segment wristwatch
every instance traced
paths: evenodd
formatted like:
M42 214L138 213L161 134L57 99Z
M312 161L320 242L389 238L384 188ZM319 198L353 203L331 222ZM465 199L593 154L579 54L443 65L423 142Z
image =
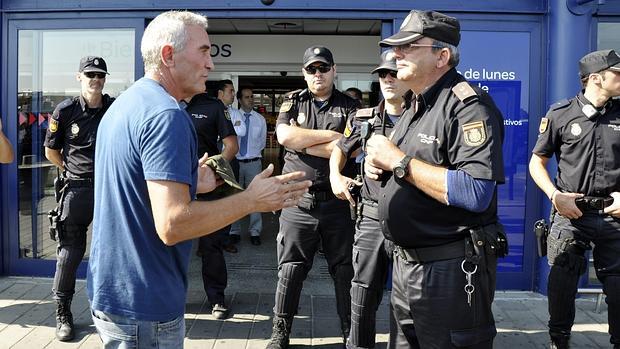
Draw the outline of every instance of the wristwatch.
M395 177L400 179L404 178L408 175L409 171L408 165L412 158L411 156L407 155L404 156L393 168L392 170Z

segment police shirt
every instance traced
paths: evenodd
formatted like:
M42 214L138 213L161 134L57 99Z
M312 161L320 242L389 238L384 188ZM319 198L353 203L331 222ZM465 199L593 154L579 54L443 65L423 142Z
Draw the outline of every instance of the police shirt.
M504 172L502 151L503 133L503 117L488 94L477 88L469 85L466 80L452 68L433 85L417 96L401 117L394 130L394 134L391 139L402 151L416 159L452 170L461 170L478 179L492 180L500 183L504 183ZM453 206L448 206L432 198L404 179L391 177L387 182L379 198L379 212L383 231L386 237L402 247L411 248L441 245L462 239L468 235L468 228L493 223L497 221L497 201L496 192L488 208L483 213L477 213Z
M372 134L378 134L386 136L390 135L394 125L392 121L385 111L384 106L384 99L379 105L373 108L362 109L357 111L350 125L348 123L344 133L344 137L339 140L337 145L347 158L350 158L353 153L362 146L361 129L363 122L369 122L372 126ZM391 172L385 172L380 178L380 180L372 180L363 175L363 184L361 190L361 197L367 200L377 201L379 196L379 192L383 182L391 175Z
M588 118L582 110L584 106L591 105L582 93L571 99L561 101L553 105L541 121L539 128L539 136L533 151L537 155L550 158L555 154L558 161L558 166L556 178L556 186L560 191L579 193L591 196L606 196L615 191L620 191L620 102L616 100L611 100L594 115Z
M290 125L290 119L295 120L298 127L317 130L330 130L342 133L345 129L348 119L353 117L356 107L356 101L333 87L332 95L320 108L316 106L312 93L307 89L292 92L286 95L286 100L281 106L276 126L282 124ZM313 180L311 191L331 191L329 180L329 159L314 156L293 151L287 150L282 173L289 173L295 171L305 171L306 175L304 179ZM354 159L349 159L342 173L349 176L355 176L355 164Z
M114 99L105 93L102 98L102 108L89 108L84 98L80 96L65 100L56 107L49 122L49 126L47 130L44 146L56 150L62 150L62 155L67 177L72 178L92 178L94 174L95 147L97 131L101 119Z
M224 104L219 100L204 93L194 96L186 108L186 110L192 118L194 126L196 131L198 143L198 156L202 157L206 151L210 156L220 154L217 144L218 138L223 139L229 136L236 136L229 114Z

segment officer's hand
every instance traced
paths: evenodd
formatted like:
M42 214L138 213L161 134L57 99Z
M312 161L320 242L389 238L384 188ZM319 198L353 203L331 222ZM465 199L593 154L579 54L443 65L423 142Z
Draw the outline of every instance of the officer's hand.
M575 205L575 199L583 196L583 194L574 193L570 193L557 191L553 198L552 202L555 208L559 214L569 219L576 219L582 216L583 214L579 208Z
M609 195L614 199L614 200L612 204L604 209L604 213L605 213L617 218L620 218L620 192L614 192Z
M206 162L209 154L205 153L202 158L199 159L198 167L197 190L197 194L207 193L212 191L220 185L225 182L217 175L213 169L206 165Z
M366 153L365 162L375 168L391 171L393 166L405 156L403 152L385 136L375 134L369 138L366 144Z
M383 173L383 169L377 168L364 161L363 164L363 170L366 177L372 180L379 180L379 176Z
M298 202L304 193L306 193L313 182L308 180L296 181L305 177L305 173L301 171L292 172L287 174L271 177L270 176L273 172L274 164L270 164L267 168L256 176L244 192L254 203L255 212L263 212L276 211L286 207L296 206Z
M289 122L290 126L294 127L298 127L299 126L295 119L290 119Z
M359 186L363 183L357 182L350 178L342 175L338 173L330 173L330 182L332 191L336 197L342 200L348 200L351 205L355 207L355 201L352 196L348 189L349 185L354 185Z

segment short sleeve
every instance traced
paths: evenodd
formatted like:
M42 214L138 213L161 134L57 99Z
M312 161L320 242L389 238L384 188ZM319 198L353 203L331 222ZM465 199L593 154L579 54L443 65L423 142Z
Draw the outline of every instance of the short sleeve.
M503 150L503 123L501 112L490 102L486 103L481 101L466 105L462 108L455 111L456 116L451 122L448 135L448 152L451 162L456 168L464 171L474 178L492 180L500 183L504 183Z
M548 114L547 116L541 119L539 127L539 134L536 142L532 152L540 156L551 158L554 154L556 150L558 142L559 137L558 130L555 126L556 126L555 118Z
M193 186L192 173L198 161L195 151L195 131L186 113L181 110L167 110L145 121L140 132L140 154L145 180L164 180L178 182Z
M46 135L44 145L45 147L58 150L63 148L64 142L64 125L61 120L60 108L63 104L59 104L59 105L54 111L52 115L49 120L48 130L47 128Z
M237 136L229 113L227 113L224 104L219 104L216 111L217 117L217 129L220 140L230 136Z

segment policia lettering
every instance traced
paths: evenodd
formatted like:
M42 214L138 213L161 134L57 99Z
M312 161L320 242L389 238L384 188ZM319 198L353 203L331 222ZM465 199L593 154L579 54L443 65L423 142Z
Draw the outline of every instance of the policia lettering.
M620 96L620 56L613 50L603 50L586 54L579 62L581 78L585 88L575 97L555 103L541 120L539 127L539 135L529 166L532 177L553 203L547 242L547 255L551 268L548 281L549 315L549 333L553 348L569 348L571 330L575 317L575 299L579 279L587 267L585 252L594 245L594 263L597 278L601 281L608 306L608 316L610 339L615 348L620 348L620 220L620 204L614 199L620 195L620 153L616 150L620 145L620 129L612 125L620 125L620 102L612 97ZM557 162L557 174L553 183L550 179L546 165L555 154Z
M114 99L102 92L107 72L106 62L100 57L88 56L81 59L77 79L81 84L81 92L80 96L65 100L56 107L51 118L44 145L47 158L59 168L59 175L55 181L55 193L58 207L50 212L50 237L57 242L57 263L52 292L57 304L57 322L56 337L62 341L71 340L74 336L72 315L70 309L71 302L75 289L76 271L85 253L87 229L93 218L94 198L93 182L96 134L100 120Z

